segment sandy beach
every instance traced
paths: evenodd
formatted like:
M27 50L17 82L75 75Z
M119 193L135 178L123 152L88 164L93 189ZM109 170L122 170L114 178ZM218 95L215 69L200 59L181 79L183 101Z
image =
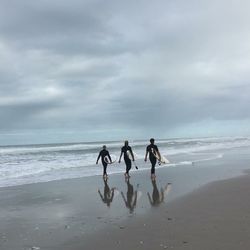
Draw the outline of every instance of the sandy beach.
M181 166L177 168L158 168L156 182L151 181L148 171L132 172L130 181L126 182L122 174L115 174L110 176L107 182L104 182L100 176L8 187L0 188L0 204L1 208L0 221L0 250L18 250L39 249L54 250L61 249L74 250L83 249L87 250L98 249L203 249L248 249L250 245L250 212L249 190L250 177L248 173L249 163L248 149L240 150L229 150L222 159L196 164L192 166Z
M143 216L134 220L129 221L119 230L108 230L97 235L87 242L84 242L84 249L168 249L202 249L206 250L213 249L248 249L250 245L250 211L249 213L250 203L249 198L250 192L249 187L250 175L242 177L212 183L164 207L159 208L148 216ZM80 249L79 246L72 249Z

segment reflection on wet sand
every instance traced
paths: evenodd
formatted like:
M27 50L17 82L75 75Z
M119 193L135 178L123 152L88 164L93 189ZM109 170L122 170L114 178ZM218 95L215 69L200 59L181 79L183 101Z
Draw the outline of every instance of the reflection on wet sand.
M108 207L110 207L112 202L113 202L115 196L120 193L121 195L126 208L128 209L131 214L135 211L137 204L139 200L142 196L142 192L138 190L139 184L136 185L136 189L130 182L130 179L125 179L125 180L127 187L127 192L119 192L115 187L111 188L109 187L107 179L103 179L104 184L104 188L103 195L100 190L98 188L98 192L103 203ZM146 198L141 201L144 203L149 201L150 205L154 207L156 207L163 203L171 189L171 183L166 183L168 184L164 186L166 187L161 187L158 189L156 180L152 179L151 181L153 189L151 195L148 191L147 194L147 198Z
M171 188L171 183L168 183L163 189L161 186L160 192L159 192L155 178L154 181L152 178L152 184L153 188L152 197L150 196L149 192L147 192L148 198L151 205L152 206L158 206L163 202L165 197L169 192Z
M103 201L109 208L112 202L113 201L115 188L112 188L110 189L107 182L107 179L103 179L104 183L104 191L103 196L98 188L98 192L100 196L102 201Z
M121 194L123 199L126 207L129 209L130 213L133 213L134 209L136 208L137 198L138 191L136 189L135 192L132 183L131 185L129 179L126 179L127 187L127 199L126 199L124 194L122 191ZM138 185L137 186L138 188Z

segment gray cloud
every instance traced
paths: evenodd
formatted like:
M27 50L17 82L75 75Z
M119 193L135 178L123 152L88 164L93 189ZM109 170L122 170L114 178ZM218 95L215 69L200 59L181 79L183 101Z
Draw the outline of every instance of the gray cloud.
M73 130L86 129L90 134L94 131L101 136L101 131L118 131L116 137L130 134L147 137L148 132L155 131L160 135L178 128L190 128L190 124L198 124L209 119L218 122L245 121L250 120L250 115L247 109L249 105L250 82L250 38L248 34L250 19L247 11L250 5L246 0L241 0L236 3L223 0L203 1L192 0L188 2L183 0L150 2L140 1L70 1L39 1L33 2L12 0L0 2L0 111L1 117L0 130L44 129Z

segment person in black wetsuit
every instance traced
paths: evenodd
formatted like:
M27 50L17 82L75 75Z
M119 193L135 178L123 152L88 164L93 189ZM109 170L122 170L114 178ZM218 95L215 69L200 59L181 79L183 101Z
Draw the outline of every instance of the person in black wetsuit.
M151 167L151 178L155 178L156 177L155 174L155 167L157 160L156 156L154 155L158 155L160 159L161 157L161 156L157 146L154 143L155 140L152 137L150 140L150 144L148 145L146 149L145 162L147 161L147 157L149 153L149 158L152 166Z
M132 163L130 158L129 157L129 153L132 157L133 162L134 160L134 155L132 151L132 148L128 145L128 141L125 141L124 145L121 149L121 155L120 153L119 163L121 162L121 158L124 153L124 159L126 166L125 178L126 177L130 177L129 174L129 170L131 169Z
M106 148L106 145L103 145L103 149L99 152L99 154L97 158L96 164L98 164L98 162L101 156L101 159L103 167L103 178L107 178L108 174L107 176L107 171L106 173L108 163L105 161L105 157L107 160L107 156L108 158L110 161L110 162L112 161L108 151Z

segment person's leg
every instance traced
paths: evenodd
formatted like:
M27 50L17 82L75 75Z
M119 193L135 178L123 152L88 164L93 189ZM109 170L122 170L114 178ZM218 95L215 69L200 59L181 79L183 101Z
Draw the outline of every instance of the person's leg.
M125 160L126 168L126 172L127 176L129 176L129 172L131 168L131 164L132 164L130 159L126 159L128 160Z
M106 173L107 167L107 163L103 161L102 163L103 165L103 176L107 176L107 171Z
M151 176L155 177L155 172L156 158L150 158L151 166Z

